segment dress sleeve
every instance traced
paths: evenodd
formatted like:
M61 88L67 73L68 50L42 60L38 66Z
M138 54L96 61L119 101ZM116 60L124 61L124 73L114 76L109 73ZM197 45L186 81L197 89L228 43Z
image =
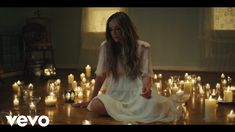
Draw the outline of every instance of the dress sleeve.
M142 72L142 76L148 76L153 77L153 70L152 66L151 53L150 47L143 47L143 52L142 52L143 54L142 59L141 63L142 61L142 66L141 70Z
M97 67L95 73L98 77L99 76L103 75L104 71L105 73L105 69L106 63L105 65L106 61L106 49L105 42L103 42L100 47L98 60Z

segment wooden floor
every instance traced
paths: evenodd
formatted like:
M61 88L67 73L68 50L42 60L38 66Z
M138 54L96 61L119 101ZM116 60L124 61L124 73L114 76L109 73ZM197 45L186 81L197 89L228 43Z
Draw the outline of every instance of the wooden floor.
M47 80L38 78L19 76L10 78L2 79L0 81L0 98L1 124L6 124L5 113L9 113L10 110L14 114L27 115L32 114L29 110L27 105L24 103L22 97L20 100L20 107L13 107L13 95L12 84L18 80L23 81L27 84L31 82L34 86L34 95L42 97L41 101L37 104L37 111L33 114L42 115L47 115L50 120L50 124L63 125L80 125L85 120L91 121L91 124L104 125L124 125L129 123L127 122L120 122L116 121L110 117L106 116L99 116L83 108L76 108L72 107L70 103L65 103L62 97L63 91L67 89L67 75L71 73L75 75L75 80L79 80L79 76L81 72L74 70L64 70L60 69L62 70L57 70L57 74L56 78L61 79L62 86L60 91L60 95L57 103L55 107L51 107L45 106L44 99L47 94L46 90L46 86ZM201 101L200 97L195 94L193 94L191 98L186 105L188 112L188 117L174 122L165 123L157 122L151 123L151 125L171 124L173 125L177 124L182 125L188 125L186 124L195 125L209 125L207 124L226 125L235 124L235 122L229 122L226 117L231 109L235 110L235 103L225 104L218 104L217 113L217 118L216 122L210 123L204 121L204 101ZM202 84L210 83L213 88L217 82L220 82L220 78L221 72L187 72L190 74L195 74L202 77ZM171 76L176 75L184 76L185 72L179 71L155 71L155 73L162 73L163 77L163 82ZM230 76L232 79L235 78L235 73L225 73L226 76ZM234 81L232 81L232 85L234 85Z

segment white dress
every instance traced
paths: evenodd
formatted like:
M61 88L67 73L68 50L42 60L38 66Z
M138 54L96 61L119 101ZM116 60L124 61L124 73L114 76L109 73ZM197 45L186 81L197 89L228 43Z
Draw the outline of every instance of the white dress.
M105 94L99 95L92 99L98 98L104 105L106 109L108 114L113 118L118 121L134 123L140 122L140 123L163 122L170 122L175 120L179 117L178 113L176 109L176 104L169 98L159 95L156 90L152 88L152 99L147 99L141 96L142 88L143 86L141 76L134 80L130 80L124 73L119 77L119 81L115 81L112 75L107 77L105 81L107 88ZM150 48L150 44L144 41L138 40L138 54L141 58L142 67L141 68L142 76L153 76L153 72L152 68ZM101 44L100 49L98 63L96 71L96 75L101 75L105 72L106 54L106 40ZM118 72L121 73L124 71L120 63L118 63ZM89 103L87 109L91 111L90 107L91 103Z

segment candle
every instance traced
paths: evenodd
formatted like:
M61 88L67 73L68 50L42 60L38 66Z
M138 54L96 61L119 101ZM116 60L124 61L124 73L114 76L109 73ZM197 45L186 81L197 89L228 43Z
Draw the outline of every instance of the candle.
M157 80L157 74L154 74L154 80Z
M173 94L177 92L178 90L178 86L175 84L172 88L172 92Z
M90 78L91 74L91 68L88 64L85 68L86 73L86 77L89 78Z
M225 86L226 86L227 82L226 79L223 79L222 81L222 85Z
M61 80L59 79L58 78L55 82L56 85L60 85L61 84Z
M192 83L187 80L184 82L184 91L187 93L191 94L192 84Z
M68 84L72 84L72 83L74 80L74 75L73 74L69 74L68 77Z
M223 72L221 75L222 80L224 77L225 79L225 76Z
M87 120L85 120L81 122L83 123L81 124L86 125L91 125L91 121Z
M183 96L184 92L184 90L183 92L180 88L176 93L176 95L180 97L181 96Z
M162 79L162 74L160 72L158 75L159 79Z
M16 94L14 97L13 104L14 106L18 106L19 104L19 100Z
M223 101L221 97L219 96L217 100L219 101L217 102L222 102Z
M216 101L217 100L213 99L212 98L210 95L209 99L205 99L205 121L208 122L215 122L216 120L216 112L217 106Z
M92 85L95 85L95 79L92 79L91 82Z
M75 89L77 86L77 82L75 81L73 81L72 85L72 89Z
M83 92L81 91L79 91L78 96L79 99L82 99L83 97Z
M231 90L230 91L230 87L228 87L227 90L224 90L224 102L232 102L233 100L233 94Z
M35 104L33 103L35 102L30 102L29 106L31 110L35 110L36 108Z
M85 74L83 73L80 74L80 79L83 80L81 79L85 78Z
M70 93L68 91L66 94L66 100L70 100Z
M197 78L197 82L201 82L201 77L199 75Z
M12 85L13 91L18 92L18 91L20 88L16 82Z
M227 113L227 118L229 122L234 122L235 120L235 114L234 114L232 109L228 115Z
M45 100L45 105L48 106L55 106L56 102L57 102L57 98L53 95L50 95L46 97Z

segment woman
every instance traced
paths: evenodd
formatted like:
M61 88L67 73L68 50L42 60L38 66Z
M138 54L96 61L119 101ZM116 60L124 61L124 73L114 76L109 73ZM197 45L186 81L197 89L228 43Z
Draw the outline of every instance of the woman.
M165 97L158 95L154 88L152 90L152 80L153 74L150 49L150 44L146 42L140 40L135 30L134 26L129 17L126 13L122 12L117 12L109 17L107 21L106 28L106 41L102 42L100 49L99 57L96 72L96 81L94 90L92 96L92 100L87 103L83 103L77 106L83 107L87 106L88 110L89 110L101 115L109 115L116 120L120 121L131 122L135 122L148 123L156 121L160 121L165 122L174 121L178 117L176 107L173 102L169 99ZM107 88L105 94L97 96L98 92L103 84L105 80Z

